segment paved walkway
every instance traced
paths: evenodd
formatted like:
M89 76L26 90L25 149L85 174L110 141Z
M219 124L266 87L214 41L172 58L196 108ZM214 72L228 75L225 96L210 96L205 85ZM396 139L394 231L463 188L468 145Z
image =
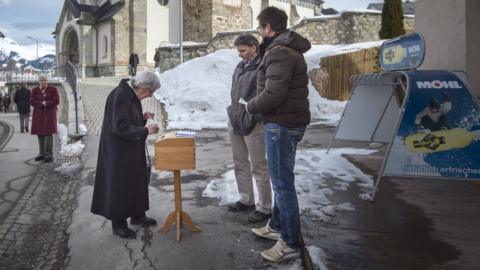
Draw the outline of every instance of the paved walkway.
M0 142L6 144L0 153L0 256L0 269L59 269L63 267L68 251L68 242L69 236L66 232L71 223L72 214L77 205L76 196L80 183L67 176L57 173L54 169L60 165L56 163L50 163L36 162L32 159L38 154L37 138L27 133L20 133L18 126L18 116L15 112L11 114L0 114L0 120L2 124L0 130L0 138L5 138L4 133L13 131L13 136L7 141ZM59 155L55 154L57 163Z

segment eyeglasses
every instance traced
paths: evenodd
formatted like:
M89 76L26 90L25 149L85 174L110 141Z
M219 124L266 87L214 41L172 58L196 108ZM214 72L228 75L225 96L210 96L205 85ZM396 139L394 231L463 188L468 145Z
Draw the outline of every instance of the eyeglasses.
M265 27L266 26L263 26L261 25L257 27L256 30L259 31Z

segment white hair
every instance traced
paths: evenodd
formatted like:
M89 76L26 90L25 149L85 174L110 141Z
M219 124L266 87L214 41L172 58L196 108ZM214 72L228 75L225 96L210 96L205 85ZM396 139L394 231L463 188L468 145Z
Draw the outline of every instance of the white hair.
M44 74L39 74L37 77L39 82L40 81L43 79L48 81L48 79L46 75Z
M159 79L155 74L154 72L150 71L142 71L137 74L137 75L133 77L131 81L133 88L137 89L141 86L146 87L153 89L159 89L161 86Z

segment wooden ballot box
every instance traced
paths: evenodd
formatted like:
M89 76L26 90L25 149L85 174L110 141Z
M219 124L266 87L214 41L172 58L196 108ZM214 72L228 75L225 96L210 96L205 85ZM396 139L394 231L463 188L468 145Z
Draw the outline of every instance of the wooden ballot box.
M186 135L177 136L176 132L170 132L160 137L155 143L155 168L158 170L191 170L195 169L195 138L192 136L184 136Z
M177 236L176 234L177 241L180 241L180 234L181 224L184 223L189 230L193 232L200 232L201 230L198 226L194 225L190 216L182 210L181 183L180 170L185 169L190 170L195 169L195 139L193 134L180 134L176 132L171 132L160 137L155 143L155 168L158 170L166 170L173 171L174 177L175 206L175 210L170 213L160 229L160 232L164 233L168 232L173 224L176 224Z

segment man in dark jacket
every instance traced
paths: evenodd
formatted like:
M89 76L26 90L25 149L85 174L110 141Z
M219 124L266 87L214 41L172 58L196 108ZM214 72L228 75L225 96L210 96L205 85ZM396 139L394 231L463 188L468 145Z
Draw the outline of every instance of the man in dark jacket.
M231 104L227 109L229 120L229 131L234 163L234 168L237 185L240 196L240 200L233 204L229 205L229 210L235 212L256 209L248 218L248 221L253 223L264 221L271 217L271 188L265 156L265 147L263 135L263 128L259 118L248 114L245 109L243 102L251 100L256 94L256 86L257 68L260 62L260 58L257 54L258 48L258 41L252 34L247 34L238 36L234 43L240 56L243 60L238 64L234 72L232 80L231 97ZM252 174L255 178L258 191L258 202L255 207L255 203Z
M159 127L155 124L151 124L145 127L146 121L154 117L153 113L148 112L142 113L141 100L151 96L161 86L158 78L152 71L145 71L132 78L131 84L127 79L122 80L119 85L109 94L106 103L104 117L100 139L96 173L91 212L103 216L112 221L112 229L114 234L127 239L136 237L136 232L128 228L126 219L130 217L130 224L147 227L156 225L156 220L146 217L145 212L149 209L148 190L148 175L145 150L146 135L158 133Z
M274 193L274 205L272 217L265 227L251 229L256 234L265 238L278 240L272 248L261 252L262 257L270 261L278 262L299 257L301 248L299 208L294 181L294 171L296 148L298 143L303 137L306 127L310 122L307 67L303 54L311 48L310 42L296 33L286 29L287 23L287 16L285 12L275 7L268 7L261 11L257 18L259 22L258 30L263 39L260 49L262 61L258 69L257 86L257 96L247 103L247 111L252 114L261 114L264 124L264 133L267 149L268 165Z
M131 75L134 76L135 76L137 71L137 67L139 63L139 58L137 53L133 52L132 52L129 58L129 66L131 71Z
M14 102L16 103L20 121L20 132L23 133L24 131L28 132L29 130L29 124L30 110L31 112L30 105L30 90L25 87L25 85L22 85L21 88L16 91L14 97Z
M9 111L9 109L11 101L10 94L9 96L8 91L5 95L4 97L3 95L2 101L5 113L8 113Z

